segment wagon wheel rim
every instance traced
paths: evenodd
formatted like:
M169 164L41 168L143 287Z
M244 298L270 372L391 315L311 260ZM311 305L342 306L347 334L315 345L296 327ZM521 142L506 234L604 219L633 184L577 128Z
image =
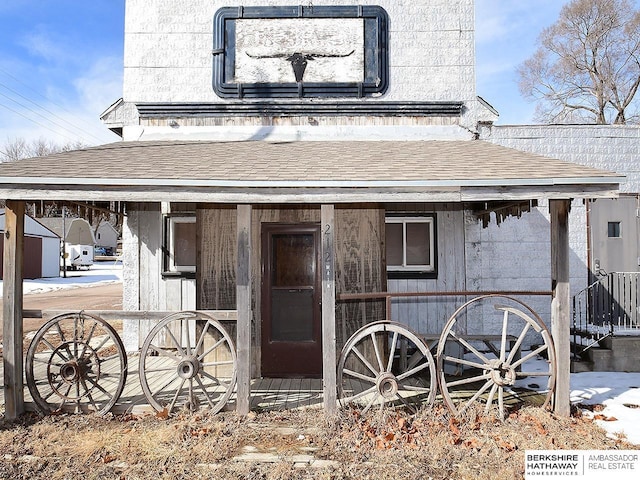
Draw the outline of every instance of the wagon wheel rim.
M197 312L179 312L163 318L147 335L140 353L139 374L142 389L150 405L157 411L165 411L170 414L183 409L191 411L207 408L212 413L216 413L222 409L232 395L236 382L236 351L232 340L224 327L210 316Z
M341 407L351 406L365 413L373 408L383 408L387 407L404 408L415 414L422 405L432 405L435 398L437 387L436 382L435 363L427 345L414 333L401 324L383 321L370 324L362 328L352 335L343 348L338 363L338 396ZM401 353L404 349L403 343L411 354L404 364Z
M447 322L441 334L436 355L439 387L445 404L455 416L461 416L475 404L484 404L484 414L487 415L494 411L499 419L504 419L511 410L530 404L545 408L550 404L554 392L557 367L553 342L550 332L538 314L518 299L501 295L486 295L472 299L457 309ZM472 339L464 331L465 315L471 315L472 308L479 308L482 302L491 302L496 313L502 317L499 326L498 345L487 351L479 345L478 334ZM484 332L488 339L491 334ZM536 364L528 365L536 359Z
M127 375L127 356L121 340L114 328L100 317L81 312L72 312L59 315L49 320L37 331L28 348L26 358L26 380L29 391L38 411L46 415L57 411L94 412L104 416L115 405L123 391Z

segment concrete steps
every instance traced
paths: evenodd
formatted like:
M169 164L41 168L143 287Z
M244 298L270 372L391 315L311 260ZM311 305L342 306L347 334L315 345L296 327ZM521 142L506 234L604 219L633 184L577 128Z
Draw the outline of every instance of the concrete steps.
M615 336L605 338L600 341L598 346L594 346L586 351L583 356L583 360L572 362L571 367L571 371L575 373L589 371L640 372L640 336Z

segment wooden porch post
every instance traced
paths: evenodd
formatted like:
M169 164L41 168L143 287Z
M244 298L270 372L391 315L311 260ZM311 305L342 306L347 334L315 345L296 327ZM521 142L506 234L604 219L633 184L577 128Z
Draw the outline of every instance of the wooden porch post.
M25 206L24 202L14 201L6 201L5 218L3 275L3 354L5 411L7 419L14 419L24 412L23 359L23 326L22 322L23 298L23 256L24 234L24 218Z
M568 219L571 204L571 200L550 200L551 234L551 265L552 287L551 330L556 352L557 368L556 385L554 401L554 412L559 415L570 416L570 334L571 316L569 266L569 259L570 255Z
M251 290L251 225L252 209L251 205L237 205L237 212L237 336L236 344L237 352L237 413L243 415L249 414L250 408L251 355L251 319L252 315L251 304L252 299Z
M335 273L334 236L335 228L334 205L321 205L322 263L322 339L323 361L323 399L325 412L329 415L335 415L337 408L336 352L335 302Z

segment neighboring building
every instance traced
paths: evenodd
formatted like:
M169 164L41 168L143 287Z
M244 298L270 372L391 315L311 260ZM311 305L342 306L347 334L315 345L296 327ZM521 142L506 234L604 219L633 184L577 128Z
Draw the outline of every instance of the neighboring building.
M48 217L39 219L39 221L57 234L63 239L65 256L61 261L61 266L72 269L89 267L93 264L94 256L94 247L96 242L92 228L88 221L82 218L77 218L69 217L65 218L57 217Z
M96 228L94 234L96 243L95 246L104 248L108 254L116 254L119 236L118 232L109 221L103 220Z
M52 231L28 215L25 215L25 228L24 235L25 239L24 272L24 277L29 279L40 278L58 277L60 273L60 237ZM0 232L2 235L0 245L0 272L2 272L2 266L4 235L5 218L4 209L0 213Z
M625 182L620 185L620 198L573 202L571 215L572 249L575 255L572 260L572 284L574 293L584 288L598 273L619 272L640 272L640 125L515 125L499 126L495 125L484 128L481 133L481 139L500 145L536 154L558 158L580 164L618 172L626 177ZM532 223L527 235L533 242L548 243L549 239ZM541 204L534 215L547 215L546 204ZM532 269L543 269L545 265L539 264Z

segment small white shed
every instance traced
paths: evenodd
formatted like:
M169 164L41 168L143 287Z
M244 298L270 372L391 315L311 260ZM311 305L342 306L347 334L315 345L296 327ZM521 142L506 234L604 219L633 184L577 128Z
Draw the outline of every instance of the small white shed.
M60 237L55 233L30 216L25 215L25 235L24 278L37 278L58 277L60 273ZM5 215L4 210L0 210L0 231L1 235L0 247L3 247L5 223ZM2 272L2 266L3 248L0 248L0 272Z

